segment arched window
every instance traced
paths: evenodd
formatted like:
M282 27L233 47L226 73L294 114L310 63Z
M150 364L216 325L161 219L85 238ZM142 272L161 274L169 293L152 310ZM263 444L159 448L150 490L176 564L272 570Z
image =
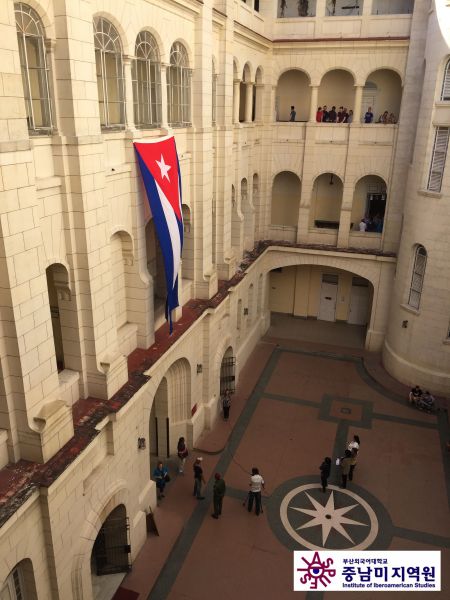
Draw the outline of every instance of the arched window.
M156 41L152 35L147 31L141 31L137 37L135 49L135 54L136 58L132 64L133 93L134 109L134 119L136 127L147 128L153 128L161 126L161 89L160 66L160 58Z
M122 52L120 39L117 31L113 25L103 17L94 19L94 37L97 83L100 114L100 121L102 128L123 127L125 122L124 87Z
M48 133L52 128L52 120L49 81L49 72L46 60L46 53L44 39L44 29L36 11L26 4L19 2L14 5L19 52L28 126L29 131L36 133Z
M445 68L443 80L443 84L441 94L441 101L450 101L450 60L448 60L448 61Z
M0 598L4 598L14 600L22 600L24 591L24 584L22 575L19 568L15 567L11 572L6 581L3 587L0 591Z
M6 579L2 587L0 583L0 600L37 600L37 596L32 563L30 559L24 559L14 567Z
M418 309L420 304L427 258L427 254L426 249L421 245L416 246L414 263L411 281L408 303L412 307Z
M191 71L189 68L188 56L185 48L180 42L175 42L171 48L170 59L170 65L167 70L167 90L168 112L168 121L171 126L185 127L190 125L191 97Z
M217 75L215 71L214 59L213 61L212 59L212 124L215 125L216 123L216 114L217 96L216 98L217 92L216 90L217 86Z

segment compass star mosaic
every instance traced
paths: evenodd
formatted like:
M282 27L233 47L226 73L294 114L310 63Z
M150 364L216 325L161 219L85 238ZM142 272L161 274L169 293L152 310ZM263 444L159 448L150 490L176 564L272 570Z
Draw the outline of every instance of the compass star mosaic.
M287 533L302 546L313 550L324 549L346 549L359 550L367 548L373 543L377 536L379 527L377 517L373 509L364 499L354 492L346 489L340 489L335 486L329 486L328 491L323 495L320 485L314 483L300 486L293 489L283 499L280 506L280 518Z

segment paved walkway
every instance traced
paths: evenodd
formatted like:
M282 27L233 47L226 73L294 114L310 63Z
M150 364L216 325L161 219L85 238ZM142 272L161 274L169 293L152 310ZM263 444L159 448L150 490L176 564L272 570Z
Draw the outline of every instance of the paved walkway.
M380 366L379 357L354 348L341 348L267 337L258 345L242 373L228 423L220 422L196 444L203 452L191 452L190 460L200 453L204 458L204 470L209 479L204 502L192 498L191 461L185 477L176 477L167 487L167 495L155 514L161 537L149 536L122 588L139 592L139 600L226 600L239 598L329 600L342 597L332 592L292 592L292 551L300 548L357 549L442 549L442 593L428 593L426 599L450 597L450 539L450 456L445 447L450 435L447 411L443 408L437 415L424 414L406 404L407 389L389 377ZM345 491L339 489L336 466L332 470L329 490L325 496L319 488L318 468L325 455L334 458L342 455L347 443L357 433L361 439L361 448L354 479ZM290 508L312 509L311 499L323 505L332 495L335 508L357 504L347 515L358 523L346 525L344 534L332 527L325 541L321 526L298 528L312 518ZM257 517L242 506L248 491L249 469L257 465L267 481L264 513ZM227 486L223 516L217 521L211 518L211 492L215 471L223 473ZM405 592L385 592L383 598L403 599ZM375 594L359 592L358 599L379 598Z

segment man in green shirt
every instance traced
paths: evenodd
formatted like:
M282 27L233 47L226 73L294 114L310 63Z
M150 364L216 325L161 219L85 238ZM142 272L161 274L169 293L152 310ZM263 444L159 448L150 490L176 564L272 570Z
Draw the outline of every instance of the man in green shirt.
M214 511L212 515L213 518L218 519L221 514L222 510L223 497L224 497L226 489L226 485L224 480L221 477L220 473L215 473L215 480L213 488L213 503Z

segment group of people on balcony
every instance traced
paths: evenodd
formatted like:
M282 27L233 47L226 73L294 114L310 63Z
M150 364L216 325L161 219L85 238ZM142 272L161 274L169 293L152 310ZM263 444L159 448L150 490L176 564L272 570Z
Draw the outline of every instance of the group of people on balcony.
M353 110L347 110L347 107L340 106L338 112L335 105L329 111L326 104L323 107L319 106L316 113L316 122L341 123L347 123L349 124L353 122ZM398 122L393 112L384 111L378 118L377 123L388 124L394 124ZM371 107L368 107L363 119L364 124L369 124L374 122L374 115ZM295 122L295 111L294 106L291 106L290 120Z
M362 217L358 227L360 232L370 232L381 233L383 230L383 220L382 215L378 214L373 217L369 216L364 216Z
M393 112L390 113L386 110L381 114L376 122L384 124L394 124L398 122ZM369 124L374 122L374 115L371 107L369 106L364 116L364 123Z
M353 110L347 111L347 108L341 106L337 112L334 105L329 111L326 104L323 107L319 106L316 113L316 121L319 122L342 123L353 123Z

